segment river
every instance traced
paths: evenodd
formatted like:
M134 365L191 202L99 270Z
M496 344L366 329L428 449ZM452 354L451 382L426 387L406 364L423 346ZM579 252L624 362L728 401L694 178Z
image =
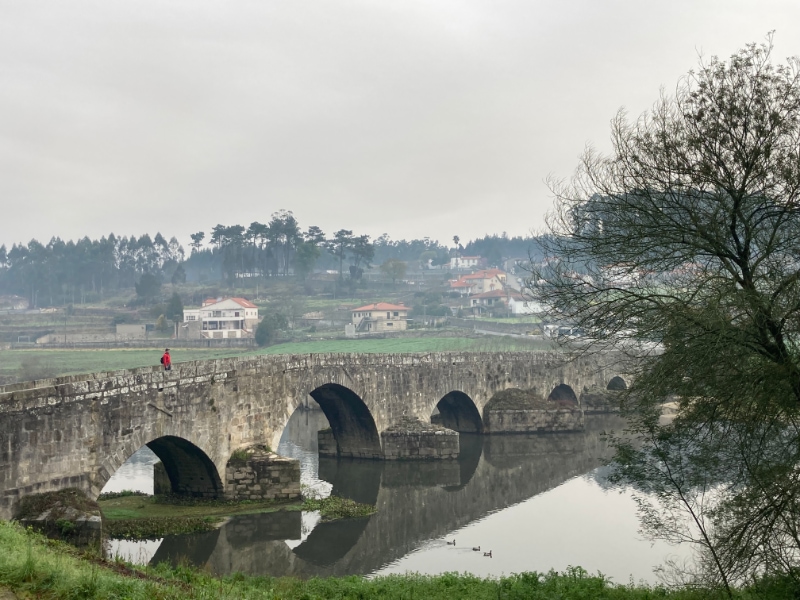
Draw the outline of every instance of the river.
M142 542L110 541L110 552L139 563L187 559L220 575L234 572L278 576L379 575L412 571L421 573L468 572L482 576L496 576L515 572L561 570L576 564L594 573L599 571L619 583L634 581L656 582L654 568L669 558L682 560L691 556L689 548L646 540L639 534L636 507L631 491L611 489L604 476L608 468L600 466L608 452L601 432L622 427L622 422L614 416L589 416L585 433L480 436L462 434L459 461L390 462L318 458L315 432L328 426L324 415L318 410L298 410L289 420L277 453L301 460L301 483L323 497L332 493L377 505L377 513L369 517L322 523L317 513L283 512L233 517L215 532L167 537L161 540ZM104 492L132 489L152 493L152 465L158 459L145 447L129 459L107 483Z

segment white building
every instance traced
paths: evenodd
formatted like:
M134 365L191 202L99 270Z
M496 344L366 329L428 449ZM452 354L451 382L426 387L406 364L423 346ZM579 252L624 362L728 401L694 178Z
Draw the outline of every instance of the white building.
M451 257L449 267L452 270L460 270L478 268L481 264L483 260L480 256L458 256L456 257Z
M354 328L354 332L371 332L369 333L405 330L407 327L407 323L409 308L403 305L395 305L382 302L377 303L364 306L352 309L352 324Z
M201 338L210 339L253 337L259 321L257 305L243 298L228 298L224 299L206 299L200 309L184 309L183 314L184 326L192 331L199 331Z
M508 304L511 314L516 315L540 314L545 312L545 308L537 301L531 298L516 294L509 297Z

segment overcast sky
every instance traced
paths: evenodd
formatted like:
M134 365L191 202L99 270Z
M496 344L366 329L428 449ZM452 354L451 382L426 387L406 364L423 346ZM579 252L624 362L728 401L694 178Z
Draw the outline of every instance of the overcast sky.
M697 64L699 54L726 56L775 30L775 59L800 54L800 2L771 0L551 0L208 1L196 0L0 0L0 244L66 239L161 232L187 243L189 234L221 225L267 222L274 210L291 209L304 228L318 224L328 235L340 228L397 239L428 236L446 243L456 234L464 241L490 233L521 235L540 229L553 200L543 180L550 174L568 178L586 144L608 150L609 122L622 106L637 116Z

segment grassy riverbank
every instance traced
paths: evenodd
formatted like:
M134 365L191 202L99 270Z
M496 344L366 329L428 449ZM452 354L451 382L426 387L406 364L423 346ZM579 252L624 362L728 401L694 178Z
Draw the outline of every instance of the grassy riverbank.
M301 502L289 503L278 503L274 501L231 501L195 500L191 502L177 502L170 498L139 494L119 495L114 494L98 498L98 503L106 520L187 517L216 517L220 518L233 515L272 512L279 510L301 510Z
M324 521L366 516L375 513L375 507L335 496L324 498L307 498L300 502L200 500L189 500L124 492L119 494L110 494L97 500L103 514L105 535L109 538L140 539L156 539L166 535L207 531L215 528L227 518L237 515L266 513L280 511L318 511Z
M671 590L615 585L600 576L591 576L579 568L571 569L564 573L523 573L495 579L484 579L469 575L444 574L439 576L397 575L368 579L353 577L300 580L288 578L249 577L240 575L216 578L204 571L186 567L170 568L166 564L139 570L119 561L104 561L84 555L66 544L49 541L12 523L0 522L0 594L6 588L21 598L37 597L55 600L124 598L132 600L147 599L173 600L183 599L260 600L398 599L450 599L454 598L520 600L586 600L593 599L646 600L665 598L676 600L696 600L723 597L705 589L687 589ZM742 600L792 597L790 589L739 590L734 597Z

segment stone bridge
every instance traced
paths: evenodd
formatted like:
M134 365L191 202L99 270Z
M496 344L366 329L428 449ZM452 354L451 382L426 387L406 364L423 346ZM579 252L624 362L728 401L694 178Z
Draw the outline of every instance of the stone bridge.
M380 433L405 416L427 420L438 407L444 426L464 432L481 432L483 408L494 393L507 388L531 389L546 398L554 391L579 394L585 389L603 388L618 374L607 357L588 356L567 362L561 353L534 353L328 354L255 356L175 364L169 373L155 367L57 378L0 387L0 518L11 519L17 501L24 495L77 487L95 498L113 473L137 450L147 444L163 462L176 493L213 497L222 495L226 487L220 476L234 450L261 443L276 448L284 427L295 409L310 397L318 403L328 419L341 456L381 458Z

